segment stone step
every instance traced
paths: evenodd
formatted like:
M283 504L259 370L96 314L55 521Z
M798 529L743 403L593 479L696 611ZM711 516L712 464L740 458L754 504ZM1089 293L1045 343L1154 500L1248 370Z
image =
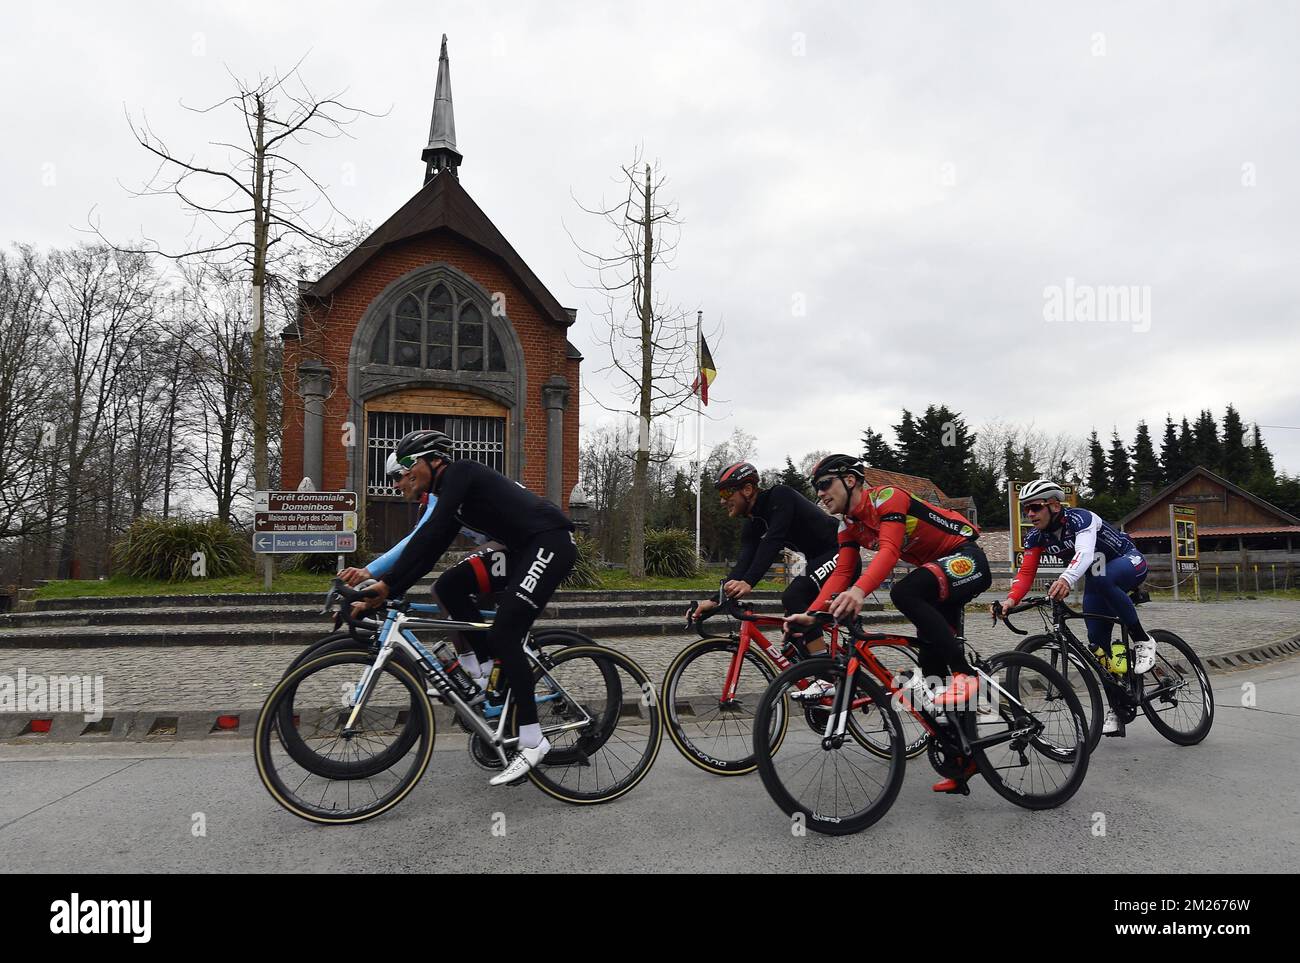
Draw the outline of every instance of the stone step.
M66 626L11 629L0 633L0 649L51 648L93 648L123 646L193 646L288 645L305 646L331 631L332 623L323 618L313 623L278 622L258 624L235 623L191 624L166 623L128 626ZM655 614L638 616L609 616L601 618L579 618L563 615L538 619L535 629L570 629L597 639L636 636L690 636L680 615ZM864 617L869 622L897 622L897 613L874 612ZM725 635L735 624L721 618L708 622L712 631Z
M32 612L0 617L0 637L11 630L45 627L106 626L126 626L160 624L221 624L321 622L323 618L320 605L284 605L250 604L206 607L193 606L142 608L114 608ZM670 619L683 613L687 606L686 599L640 599L636 600L604 601L593 600L552 602L545 610L545 618L589 619L659 615ZM754 610L766 614L777 614L782 610L779 599L762 598L754 601Z
M310 593L227 593L221 594L81 597L35 600L35 612L83 610L174 608L193 607L208 608L230 606L270 605L291 606L321 605L325 594L325 589ZM583 601L595 602L632 601L644 599L689 601L706 597L711 593L701 590L560 590L551 598L556 603ZM408 593L408 597L418 601L428 600L432 582L418 583ZM761 591L751 594L755 600L780 599L780 591Z

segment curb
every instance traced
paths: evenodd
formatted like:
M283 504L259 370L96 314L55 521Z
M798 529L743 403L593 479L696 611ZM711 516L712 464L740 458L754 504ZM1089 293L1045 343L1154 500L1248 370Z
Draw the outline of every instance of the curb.
M0 712L0 745L46 745L52 743L87 745L94 743L132 741L158 744L200 740L251 738L261 706L251 708L200 710L105 710L101 720L89 723L82 712ZM1203 662L1210 670L1221 673L1256 667L1300 654L1300 634L1276 642L1207 657ZM454 715L448 707L434 704L435 722L440 730L459 732ZM624 714L638 713L637 700L625 700ZM33 721L48 720L49 726L46 732L33 731Z

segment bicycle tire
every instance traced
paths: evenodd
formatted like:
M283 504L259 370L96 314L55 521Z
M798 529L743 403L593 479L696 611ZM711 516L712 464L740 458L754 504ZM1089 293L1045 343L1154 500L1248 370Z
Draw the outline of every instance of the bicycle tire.
M717 691L711 695L678 694L683 677L694 663L715 654L725 654L728 667L739 645L738 640L727 635L700 639L689 644L679 652L667 669L661 687L660 697L670 738L682 756L698 768L715 775L732 776L748 774L757 769L757 761L753 753L753 729L744 725L746 707L738 686L734 707L723 707L717 698L725 681L726 667L716 677ZM776 676L776 670L760 651L750 645L742 664L742 674L746 680L754 678L753 686L762 686L752 700L757 701ZM789 721L788 714L784 714L776 721L772 739L774 749L784 737ZM733 754L732 746L738 741L741 755ZM688 706L692 717L687 719L683 711ZM697 714L696 706L704 708L704 715ZM728 730L733 722L736 728L734 734ZM709 730L715 730L710 742ZM744 676L745 668L753 671ZM691 729L701 730L697 736ZM717 708L707 704L711 700Z
M866 751L856 738L841 741L828 750L817 733L805 734L801 726L773 750L757 734L763 731L774 708L780 704L788 715L790 688L810 679L831 682L838 689L843 683L845 666L828 657L816 657L801 661L778 675L768 688L756 711L754 747L760 777L771 798L788 817L801 820L806 828L828 835L846 835L862 831L882 818L895 801L903 781L906 759L903 752L901 727L886 691L864 671L855 674L855 693L873 699L884 725L891 734L892 750L887 761L867 751L866 759L888 764L883 781L876 781L872 773L855 764L850 756L830 756L854 745ZM862 807L842 816L839 812L841 760L856 786L865 790L861 776L866 775L879 787L879 793ZM836 782L832 792L836 812L823 812L799 798L811 794L818 803L823 799L826 763L829 758ZM811 777L803 788L787 786L787 782L802 782L804 774L812 763L821 763L817 771L823 778L814 792ZM782 766L777 760L782 752L791 756L790 764ZM850 786L847 778L844 787L847 796Z
M352 807L350 787L347 794L349 806L323 806L325 792L318 804L298 795L307 778L291 789L275 763L274 744L284 745L279 729L280 703L290 693L296 697L302 685L318 674L337 665L372 665L374 656L367 648L357 648L332 652L300 666L275 686L259 714L254 736L255 761L260 780L274 799L288 811L306 820L327 825L353 824L373 818L389 810L407 796L423 775L430 761L436 734L435 718L421 681L399 662L389 661L381 672L391 676L418 706L418 744L412 744L415 754L411 768L398 776L395 784L381 795L372 790L373 800ZM336 780L308 770L310 776L325 780L327 793L331 783L340 783L347 787L357 780L351 776ZM330 706L328 710L337 713L337 706ZM365 720L365 709L359 718Z
M1056 808L1074 796L1086 776L1090 754L1087 748L1086 722L1079 699L1058 672L1040 658L1018 651L998 653L987 661L990 674L995 674L1003 665L1009 668L1006 688L1021 700L1019 708L999 695L996 727L1005 725L1019 731L1036 720L1041 723L1045 713L1035 713L1024 703L1030 700L1021 689L1032 686L1026 680L1031 672L1040 676L1045 693L1057 690L1056 699L1064 703L1069 715L1069 726L1054 727L1051 738L1043 738L1041 732L1028 738L1018 737L1002 744L1017 754L1008 765L1003 765L1004 751L997 746L973 746L973 757L981 776L999 795L1023 808L1034 810ZM1036 793L1026 791L1024 774L1016 786L1002 773L1028 769L1030 757L1025 749L1031 749L1040 757L1047 757L1057 766L1069 766L1068 772L1052 791ZM979 738L979 720L988 717L975 712L962 712L968 738ZM1063 744L1071 739L1068 752ZM996 751L996 756L990 758L989 751ZM1029 779L1032 788L1035 778Z
M540 763L528 772L528 779L541 790L556 799L576 805L588 805L609 802L624 795L641 782L650 770L658 754L662 739L662 716L653 686L641 666L624 653L598 645L565 646L552 654L550 671L560 675L565 664L580 659L592 659L603 679L611 670L626 673L627 681L620 681L616 692L606 685L604 695L583 700L583 706L592 717L591 730L578 736L572 746L556 745ZM645 744L631 765L619 753L638 734ZM517 705L511 704L508 731L517 736ZM601 766L611 774L621 769L626 771L611 781L601 784ZM620 729L644 729L644 732L620 735ZM634 713L638 722L624 725L624 719ZM570 786L565 779L576 775L577 786ZM624 695L635 700L629 707ZM583 787L584 772L588 774L587 785ZM546 711L539 705L539 717Z
M1157 664L1142 676L1144 688L1141 708L1155 729L1168 740L1178 745L1187 746L1198 744L1206 738L1213 724L1214 710L1213 691L1202 663L1190 645L1173 633L1163 630L1152 630L1149 635L1157 644ZM1156 670L1178 674L1185 679L1185 675L1158 650L1161 643L1171 646L1186 660L1202 691L1201 702L1204 713L1199 723L1188 731L1180 730L1171 725L1166 711L1154 708L1147 691L1148 682L1155 683L1157 688L1162 684Z

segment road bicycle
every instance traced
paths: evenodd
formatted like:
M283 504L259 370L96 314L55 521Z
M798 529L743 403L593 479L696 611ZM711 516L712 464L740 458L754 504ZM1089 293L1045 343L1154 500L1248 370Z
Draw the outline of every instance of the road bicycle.
M1213 692L1205 668L1191 646L1172 632L1154 628L1148 632L1156 647L1155 666L1141 675L1130 670L1134 663L1134 647L1127 628L1115 616L1089 615L1073 610L1063 602L1040 596L1026 599L1009 610L994 602L994 620L1001 618L1014 634L1030 636L1018 645L1016 650L1038 655L1054 667L1079 698L1088 717L1088 743L1090 752L1100 743L1106 705L1115 711L1120 726L1114 736L1122 736L1141 711L1161 735L1179 745L1196 745L1207 736L1213 724L1214 708ZM1072 632L1067 622L1079 619L1098 619L1118 623L1125 652L1122 663L1109 652L1099 656ZM1012 625L1007 616L1034 609L1042 617L1045 633L1032 635ZM1129 595L1137 605L1149 601L1149 594L1136 589Z
M719 593L719 607L695 619L695 602L687 612L687 627L701 636L683 648L672 660L662 681L660 698L671 740L685 758L700 769L716 775L731 776L752 773L758 765L752 749L754 710L763 692L781 670L810 655L800 634L790 634L779 644L765 636L762 629L783 629L782 617L761 615ZM884 643L877 658L897 673L910 673L918 664L914 649ZM726 615L740 623L737 633L725 635L708 635L704 623L715 615ZM918 726L911 725L903 752L910 758L925 752L928 734ZM790 717L778 712L769 721L768 739L775 748L785 736ZM870 732L860 729L854 719L852 731L869 748L888 755L889 746L876 743ZM838 648L839 625L830 624L828 646L832 655Z
M484 769L501 769L518 741L516 703L505 682L474 706L432 649L416 634L488 630L491 623L419 618L436 607L390 599L382 613L377 646L358 644L330 650L296 666L273 689L259 716L254 739L258 774L276 802L303 819L326 824L349 824L372 818L391 809L411 792L429 765L436 732L433 700L450 708L458 725L469 735L469 755ZM553 748L526 778L555 798L578 805L606 802L624 795L644 778L656 758L662 736L662 721L651 683L639 665L622 653L598 645L578 644L541 652L525 638L525 653L534 669L539 723ZM364 593L340 587L337 595L347 603L365 598Z
M901 788L907 759L899 710L910 716L929 734L926 755L936 772L954 781L953 793L969 794L968 781L977 771L999 795L1026 809L1046 809L1061 805L1075 795L1087 773L1086 721L1077 697L1048 663L1022 652L1002 652L985 660L966 643L968 658L979 679L979 691L972 703L953 709L939 707L918 673L902 681L877 656L881 644L916 647L916 638L865 631L858 618L848 626L852 641L832 657L813 657L794 664L774 679L755 708L753 746L763 784L782 811L815 831L836 836L857 832L877 822L889 809ZM787 737L775 746L764 736L775 717L791 713L793 692L814 682L829 683L834 692L803 708L810 725L790 728ZM868 749L849 727L854 720L886 754ZM816 613L823 624L832 621L827 613Z

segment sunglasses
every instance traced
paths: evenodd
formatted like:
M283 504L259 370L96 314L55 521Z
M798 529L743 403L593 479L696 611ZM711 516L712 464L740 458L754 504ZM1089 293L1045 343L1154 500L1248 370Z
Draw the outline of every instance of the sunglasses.
M720 499L724 500L729 499L736 493L737 489L733 488L723 488L718 491Z
M834 476L830 476L814 482L814 488L818 493L826 491L833 483L837 478Z
M1046 503L1036 502L1024 506L1025 511L1029 513L1036 513L1042 511L1047 507Z

